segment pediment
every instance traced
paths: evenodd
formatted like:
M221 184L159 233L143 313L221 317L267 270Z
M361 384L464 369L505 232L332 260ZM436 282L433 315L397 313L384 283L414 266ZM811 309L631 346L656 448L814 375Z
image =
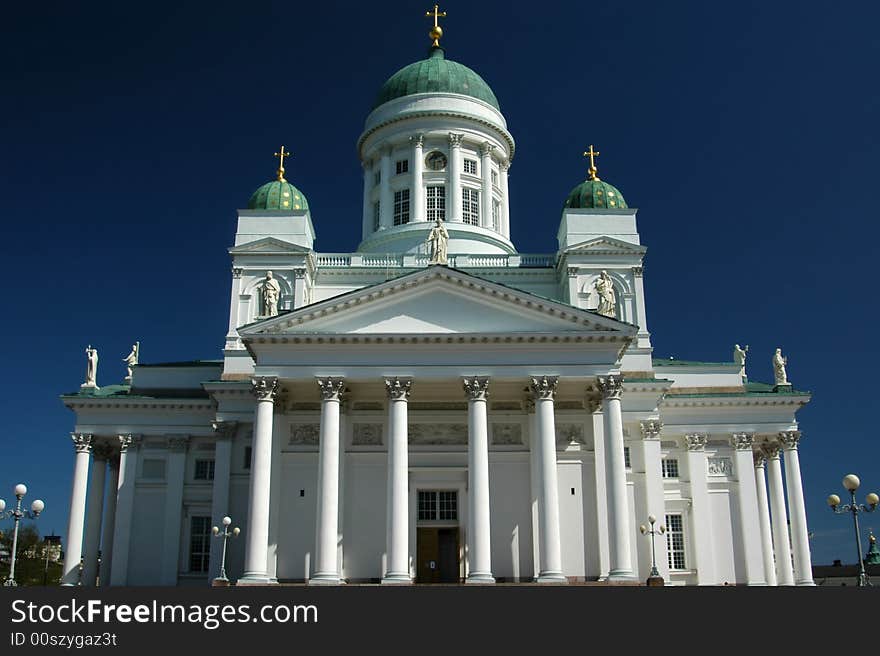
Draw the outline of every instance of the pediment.
M646 247L623 241L612 237L603 236L572 245L565 250L566 254L574 255L581 254L589 254L642 255L647 251Z
M240 328L239 333L244 338L276 334L386 335L465 334L565 334L586 333L625 337L633 335L636 330L634 326L587 311L485 280L457 270L438 265L395 279L333 298L289 313Z
M312 251L301 246L272 237L267 237L258 240L230 248L228 253L235 254L277 254L300 253L308 253Z

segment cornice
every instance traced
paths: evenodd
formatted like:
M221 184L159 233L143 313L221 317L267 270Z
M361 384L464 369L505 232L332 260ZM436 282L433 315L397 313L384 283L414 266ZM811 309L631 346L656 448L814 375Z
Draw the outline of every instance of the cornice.
M112 408L170 410L201 410L212 411L216 408L213 399L182 399L120 398L89 398L65 397L65 404L72 409L89 408Z

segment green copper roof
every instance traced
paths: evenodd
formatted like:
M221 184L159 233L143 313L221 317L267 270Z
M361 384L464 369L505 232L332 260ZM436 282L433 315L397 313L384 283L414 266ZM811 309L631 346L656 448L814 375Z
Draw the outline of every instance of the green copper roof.
M276 180L265 184L255 191L248 203L248 209L257 210L280 210L287 211L308 209L308 204L306 198L298 189L288 182Z
M579 208L583 209L602 208L609 208L616 209L628 207L620 191L613 186L599 179L583 181L571 191L565 203L565 208Z
M441 92L461 94L473 97L488 103L500 111L498 100L489 86L477 73L462 64L446 59L443 47L433 47L427 59L415 62L403 68L389 78L381 88L373 107L374 108L394 99L421 93Z

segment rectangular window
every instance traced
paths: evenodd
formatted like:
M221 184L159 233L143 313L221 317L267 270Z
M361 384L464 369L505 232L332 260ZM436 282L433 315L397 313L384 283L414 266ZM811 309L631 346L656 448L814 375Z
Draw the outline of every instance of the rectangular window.
M211 518L208 516L192 516L191 521L189 567L189 572L208 572L211 533Z
M436 519L437 509L437 497L436 492L426 491L418 491L418 519L431 521Z
M445 221L445 186L428 186L426 190L426 198L427 220L433 222L438 218Z
M453 521L457 520L457 491L452 490L440 491L428 491L420 490L418 493L418 519L424 521Z
M479 225L479 191L475 189L465 188L462 191L462 204L463 222L472 225Z
M194 479L197 480L211 481L214 479L215 467L215 461L212 459L196 459L195 464Z
M678 514L667 514L666 519L668 562L670 570L681 570L686 569L683 523L682 515Z
M664 458L661 460L662 472L662 478L679 478L679 473L678 460L674 458Z
M498 185L498 172L492 169L491 174L491 183L492 185L497 187Z
M626 446L624 448L624 454L625 468L629 469L630 467L631 469L630 447Z
M380 202L376 201L373 205L373 231L375 232L379 230L380 224Z
M405 224L409 222L410 212L410 193L409 189L394 192L394 205L393 224L396 226Z
M142 477L146 479L163 480L165 479L165 460L159 459L144 459L142 466Z
M465 159L464 162L464 173L473 175L477 175L477 164L475 160Z
M252 451L252 446L246 446L244 452L244 460L243 467L246 471L251 469Z
M396 162L396 174L399 175L408 172L408 160L401 160Z
M492 228L499 229L500 225L500 203L493 200L492 209Z
M374 173L374 186L376 186L380 184L381 180L381 168L380 170L376 170Z

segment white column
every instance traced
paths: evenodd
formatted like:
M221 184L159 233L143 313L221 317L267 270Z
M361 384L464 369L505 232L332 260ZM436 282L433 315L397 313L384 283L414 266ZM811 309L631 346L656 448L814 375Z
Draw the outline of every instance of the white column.
M557 470L554 398L558 382L558 377L553 376L531 377L529 388L535 403L540 488L539 507L540 523L540 568L537 579L537 583L567 583L562 568L558 489L558 474Z
M731 443L734 449L734 463L737 480L739 517L741 545L747 585L766 585L761 542L761 530L758 507L758 494L753 473L754 462L752 449L754 440L753 434L737 433L732 435Z
M472 528L467 537L469 567L468 572L467 583L495 583L491 569L490 506L488 443L488 424L487 403L489 379L484 377L463 378L463 387L468 400L468 484L469 516Z
M340 441L340 401L345 388L344 379L327 377L317 379L322 399L319 441L318 492L316 518L316 554L313 574L309 580L309 584L338 585L340 582L338 560L339 493Z
M632 580L635 576L632 563L630 514L627 489L621 405L622 385L623 381L621 377L612 375L598 378L597 384L602 395L607 485L608 493L608 512L610 559L609 580Z
M772 518L772 529L777 577L779 586L789 586L794 585L794 579L783 486L780 458L780 448L778 444L772 444L765 447L765 453L768 463L768 476L770 503Z
M98 552L100 548L100 543L106 475L107 461L111 454L108 446L103 444L93 445L91 469L91 479L89 485L86 522L85 545L83 552L83 561L82 586L95 586L97 582L98 570Z
M510 202L508 190L508 176L509 162L505 161L499 163L500 183L502 198L502 210L501 215L502 225L500 231L504 237L510 239Z
M491 172L492 152L495 146L488 142L484 142L481 147L481 173L482 181L480 226L486 227L492 222L492 204L493 200L491 178ZM500 231L498 225L493 228Z
M800 586L815 586L812 576L812 567L801 474L799 462L798 445L801 435L800 431L787 431L778 434L779 439L783 446L785 465L786 486L788 494L788 504L791 520L791 533L794 559L795 583Z
M541 497L540 442L538 438L538 433L534 401L531 397L525 400L528 422L530 453L530 479L531 501L533 558L533 578L537 579L540 568L540 525L543 502Z
M132 521L134 509L135 487L139 447L142 437L128 434L118 435L120 446L120 470L117 497L116 519L113 536L113 560L110 575L110 585L117 586L123 586L127 584Z
M239 267L233 267L232 272L232 278L229 319L226 348L235 348L238 344L238 337L237 328L240 324L239 319L242 269Z
M181 545L181 531L186 455L188 441L187 437L168 437L167 444L166 487L164 517L164 529L162 549L161 585L173 586L177 584L178 576Z
M685 445L687 449L687 464L691 498L691 530L693 538L692 545L696 563L697 585L712 585L718 583L715 571L711 522L712 518L708 494L708 465L705 449L708 439L707 434L685 434Z
M410 138L412 146L412 165L411 169L412 173L411 202L411 222L426 222L425 191L423 185L423 169L424 165L423 152L423 135L419 134Z
M92 436L85 434L71 434L76 454L67 534L64 567L62 575L62 585L70 586L79 584L80 570L80 563L82 552L89 463L92 445Z
M380 169L380 191L379 195L380 207L380 227L386 229L393 227L393 195L391 189L390 181L392 176L391 171L391 154L392 150L390 146L386 145L381 148Z
M274 403L278 388L278 381L277 377L257 376L252 379L253 391L256 401L252 448L252 463L249 496L248 524L246 537L245 568L243 576L238 580L237 585L260 584L273 583L267 571L271 483L272 445Z
M777 579L774 560L770 516L767 493L765 473L765 466L766 458L762 450L752 452L755 471L755 479L762 553L765 579L768 586L777 586Z
M388 486L389 498L388 505L386 571L382 580L382 584L408 584L412 582L409 563L409 525L408 480L409 476L408 457L408 417L407 406L412 384L412 379L394 378L386 378L385 383L389 407L388 432Z
M646 514L656 517L658 525L665 525L665 501L662 474L662 462L660 434L663 426L659 420L649 420L640 422L640 430L642 437L642 442L644 473L644 487ZM655 543L657 569L664 579L668 580L669 576L668 569L667 544L664 536L657 536ZM649 550L651 546L649 541L646 546Z
M463 136L462 134L449 133L448 137L449 145L449 157L447 173L448 174L446 204L447 212L447 222L463 222L462 211L462 194L461 179L462 161L460 148Z
M222 518L230 514L230 506L229 502L230 488L232 442L238 423L234 421L216 421L212 426L216 435L214 458L214 478L212 483L211 512L213 525L220 527ZM208 580L210 581L220 576L222 552L222 539L211 539Z
M109 480L106 494L105 509L102 535L100 547L101 557L98 578L99 586L109 586L112 566L116 513L120 472L120 457L118 453L112 456L108 461L109 473Z
M373 169L372 160L364 160L362 164L364 180L363 181L363 205L362 228L362 239L365 239L373 233L373 215L372 194L374 174Z

